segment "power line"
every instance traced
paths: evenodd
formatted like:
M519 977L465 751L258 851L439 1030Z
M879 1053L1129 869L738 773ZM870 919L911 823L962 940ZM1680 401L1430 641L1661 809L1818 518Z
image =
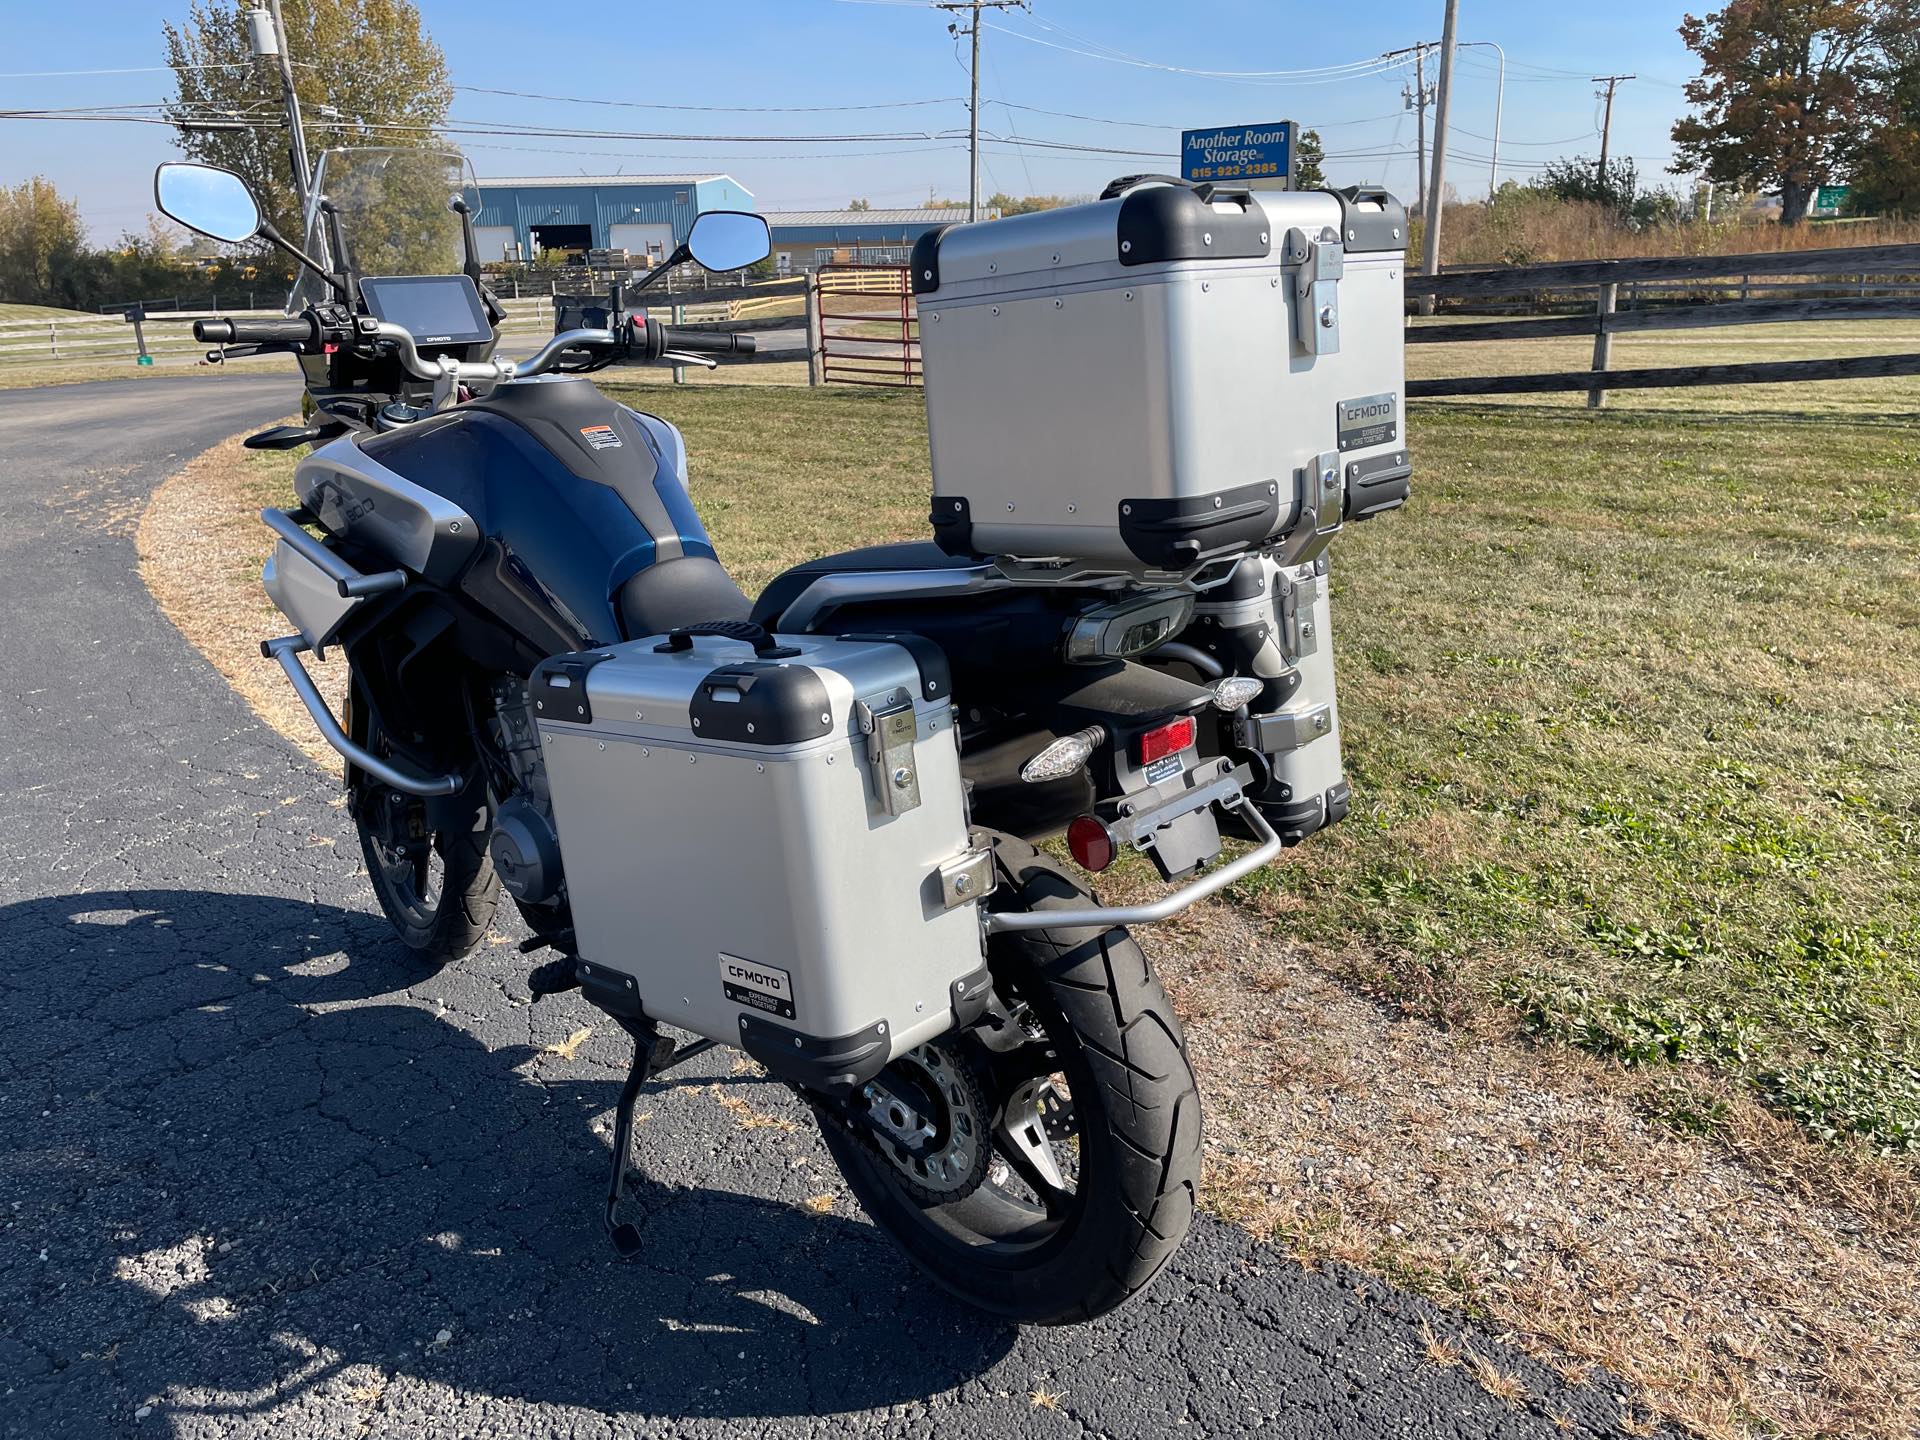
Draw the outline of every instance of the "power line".
M964 97L956 96L914 100L840 105L780 106L729 106L647 102L559 95L486 87L454 85L454 91L582 105L693 112L728 113L824 113L916 108L948 104L964 103Z

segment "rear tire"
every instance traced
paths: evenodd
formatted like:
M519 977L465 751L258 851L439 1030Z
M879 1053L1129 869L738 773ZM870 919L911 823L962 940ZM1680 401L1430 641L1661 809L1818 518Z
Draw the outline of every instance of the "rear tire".
M469 955L487 935L501 889L487 850L489 827L485 809L478 811L472 828L456 832L419 830L408 819L419 815L420 801L360 775L357 788L356 823L367 870L380 908L404 945L437 967ZM390 750L370 714L356 729L365 731L357 738L378 755Z
M845 1123L823 1116L827 1145L863 1208L937 1284L981 1310L1018 1323L1061 1324L1088 1321L1120 1306L1147 1286L1182 1243L1191 1226L1200 1165L1201 1111L1179 1024L1143 953L1125 929L1005 932L992 937L988 958L1001 999L1022 1005L1052 1051L1045 1060L1069 1087L1077 1151L1073 1193L1031 1226L1012 1227L1006 1202L990 1183L944 1205ZM1002 895L1015 910L1086 905L1089 896L1065 871L1021 841L1002 838L997 850Z

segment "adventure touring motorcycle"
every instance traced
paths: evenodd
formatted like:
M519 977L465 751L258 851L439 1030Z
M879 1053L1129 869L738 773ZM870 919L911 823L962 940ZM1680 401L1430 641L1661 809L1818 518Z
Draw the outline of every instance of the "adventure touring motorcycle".
M750 600L721 567L689 497L687 452L674 425L605 398L585 375L617 361L702 364L755 349L752 336L660 324L613 299L606 328L566 330L518 364L492 358L503 310L484 284L472 230L478 198L459 158L412 150L345 150L323 156L302 246L275 232L238 175L170 162L155 177L160 210L216 241L270 240L305 267L289 318L198 320L202 342L298 356L313 418L251 437L254 448L314 447L296 468L297 508L263 514L279 538L262 580L298 632L265 644L346 766L344 780L378 902L406 945L438 964L474 949L504 888L550 958L528 977L536 997L576 987L632 1035L636 1054L618 1105L606 1222L623 1254L641 1241L618 1217L634 1104L646 1080L719 1042L738 1047L805 1097L846 1180L870 1216L938 1283L982 1309L1020 1322L1075 1322L1108 1312L1145 1286L1188 1234L1200 1159L1200 1109L1179 1023L1128 926L1164 920L1346 814L1328 620L1327 548L1342 525L1400 505L1407 495L1402 338L1404 210L1382 191L1253 192L1150 176L1117 181L1098 202L929 233L913 250L932 452L932 536L798 564ZM667 263L735 271L769 252L760 216L702 212ZM1138 851L1176 888L1147 903L1107 907L1038 844L1059 836L1083 872ZM300 659L343 650L351 679L337 720Z

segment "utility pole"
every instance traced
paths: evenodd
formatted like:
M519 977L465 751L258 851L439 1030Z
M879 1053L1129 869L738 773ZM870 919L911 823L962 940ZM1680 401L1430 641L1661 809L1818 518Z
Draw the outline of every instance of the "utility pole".
M1434 96L1424 79L1424 55L1431 47L1429 41L1383 53L1381 59L1393 59L1412 54L1416 63L1416 78L1411 91L1403 85L1403 103L1407 109L1417 109L1417 126L1418 140L1415 209L1418 214L1426 213L1427 181L1426 109Z
M277 61L290 140L290 159L294 190L304 219L310 195L311 177L298 101L281 8L281 0L270 0L270 8L256 8L247 14L251 53L256 59L272 58Z
M1440 273L1440 243L1445 200L1445 177L1450 107L1456 46L1456 37L1459 0L1447 0L1441 45L1440 66L1435 117L1434 146L1428 208L1424 211L1424 245L1423 272L1431 279ZM1436 298L1429 292L1421 301L1421 314L1432 315Z
M1610 134L1615 92L1618 84L1635 79L1636 75L1627 74L1593 77L1593 83L1604 84L1606 88L1604 96L1605 108L1599 164L1599 186L1603 194L1606 192L1610 146Z
M980 161L979 138L981 10L1026 8L1027 0L948 0L948 3L936 3L935 7L952 12L971 12L971 23L963 30L958 22L950 23L947 29L956 37L964 33L970 37L971 46L970 81L970 169L968 219L974 222L980 220Z

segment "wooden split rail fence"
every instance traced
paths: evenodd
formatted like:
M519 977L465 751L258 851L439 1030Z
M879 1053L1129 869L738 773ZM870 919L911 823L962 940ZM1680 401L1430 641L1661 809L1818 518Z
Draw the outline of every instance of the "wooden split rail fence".
M1407 333L1408 344L1440 344L1593 336L1592 368L1584 371L1410 380L1409 397L1514 394L1586 390L1590 407L1600 407L1608 390L1872 378L1920 374L1920 353L1613 370L1612 339L1616 334L1811 321L1850 321L1920 316L1920 245L1890 245L1757 254L1586 261L1408 275L1409 297L1432 295L1442 307L1524 296L1541 306L1556 297L1587 295L1588 314L1533 315L1526 318L1454 321L1412 324ZM1622 286L1724 288L1727 277L1737 277L1739 295L1751 296L1756 274L1800 278L1766 287L1797 298L1748 298L1651 305L1621 309Z

